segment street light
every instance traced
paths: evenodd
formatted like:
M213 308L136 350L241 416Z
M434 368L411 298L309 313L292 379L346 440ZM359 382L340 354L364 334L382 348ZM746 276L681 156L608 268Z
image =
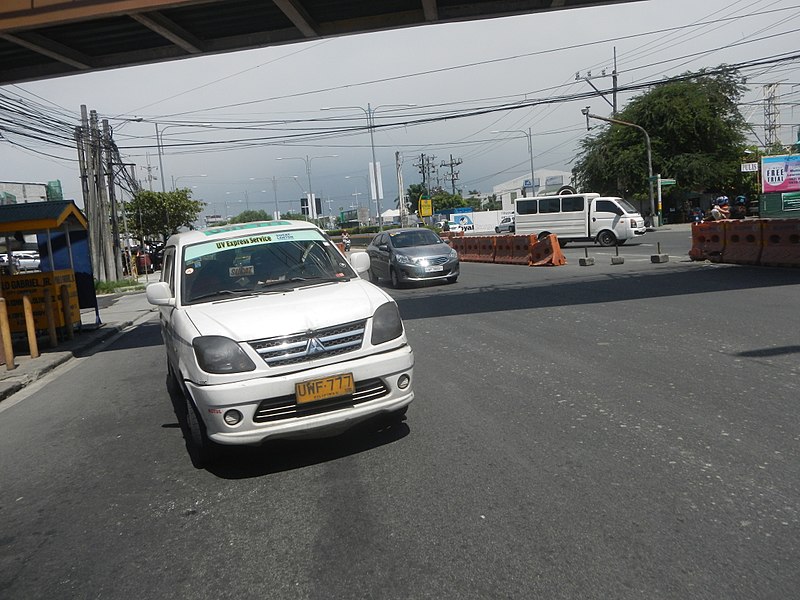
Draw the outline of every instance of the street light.
M380 195L382 191L382 186L379 186L378 172L375 152L374 135L375 124L374 119L375 112L380 108L387 107L412 107L416 104L388 104L380 105L374 108L368 103L367 108L358 106L324 107L320 110L342 110L355 109L363 111L367 119L367 124L370 135L370 141L372 160L372 170L373 184L369 186L372 197L376 203L377 218L379 227L382 231L382 221L380 211ZM402 189L399 194L402 199Z
M530 161L531 177L531 191L532 197L536 197L536 191L534 171L534 157L532 141L532 131L530 126L527 131L523 130L495 130L490 133L521 133L527 137Z
M278 179L293 179L296 183L298 178L297 176L285 177L279 177L273 176L266 178L259 178L251 177L250 179L251 181L264 180L271 180L273 189L275 208L274 218L279 221L280 215L279 203L277 193L277 183ZM267 193L267 190L262 190L261 189L262 193Z
M275 160L301 160L305 162L308 185L308 191L307 191L309 203L309 214L313 220L317 218L316 211L315 200L313 195L311 177L311 161L320 158L334 158L339 156L334 154L335 155L326 155L310 157L307 155L304 157L279 157Z
M163 135L166 130L171 127L192 127L196 126L203 127L207 127L211 124L201 123L196 125L186 124L172 124L164 126L159 132L158 122L154 122L159 162L159 168L161 179L162 192L165 192L165 174L163 168Z
M178 188L176 186L180 179L191 178L203 178L207 177L207 174L199 174L197 175L187 175L176 177L172 176L172 191L174 191Z
M651 219L651 224L654 228L658 227L660 216L657 216L654 203L653 182L654 182L652 164L652 156L650 136L644 128L636 124L612 118L603 117L590 113L590 107L586 107L580 111L586 116L587 130L590 130L589 119L591 118L611 123L634 128L642 132L645 137L647 154L648 168L649 196Z

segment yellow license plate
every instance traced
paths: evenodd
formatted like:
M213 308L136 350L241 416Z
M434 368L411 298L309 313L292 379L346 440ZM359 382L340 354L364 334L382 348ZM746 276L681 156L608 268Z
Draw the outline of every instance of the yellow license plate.
M296 400L298 404L308 403L351 394L355 392L355 386L352 372L308 381L296 384Z

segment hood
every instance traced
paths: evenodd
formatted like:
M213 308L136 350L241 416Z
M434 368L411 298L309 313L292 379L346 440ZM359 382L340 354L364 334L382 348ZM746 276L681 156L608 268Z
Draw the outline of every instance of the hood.
M393 251L397 254L402 254L407 256L417 258L421 257L448 256L451 251L451 247L445 243L441 244L434 244L422 246L414 246L399 248L397 248Z
M207 303L185 307L186 314L196 327L200 335L221 335L237 341L244 341L283 336L371 317L377 307L392 299L386 293L368 282L359 278L351 281L303 287L292 290Z

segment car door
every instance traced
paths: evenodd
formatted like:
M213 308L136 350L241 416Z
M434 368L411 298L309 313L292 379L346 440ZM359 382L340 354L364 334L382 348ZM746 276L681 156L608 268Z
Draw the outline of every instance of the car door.
M609 230L613 232L618 239L625 239L625 229L622 220L623 211L618 205L610 200L598 199L592 203L591 225L592 227L590 234L593 237L603 230Z
M384 233L378 233L368 248L368 253L370 257L371 265L371 269L374 274L381 278L388 278L389 253L388 248L388 236Z

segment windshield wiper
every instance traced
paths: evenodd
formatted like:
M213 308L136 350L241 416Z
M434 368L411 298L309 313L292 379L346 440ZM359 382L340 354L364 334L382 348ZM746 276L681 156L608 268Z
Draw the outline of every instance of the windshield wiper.
M196 302L196 301L220 295L237 296L246 295L244 294L252 293L252 290L248 288L239 288L241 289L229 290L225 289L208 292L191 298L190 302Z

